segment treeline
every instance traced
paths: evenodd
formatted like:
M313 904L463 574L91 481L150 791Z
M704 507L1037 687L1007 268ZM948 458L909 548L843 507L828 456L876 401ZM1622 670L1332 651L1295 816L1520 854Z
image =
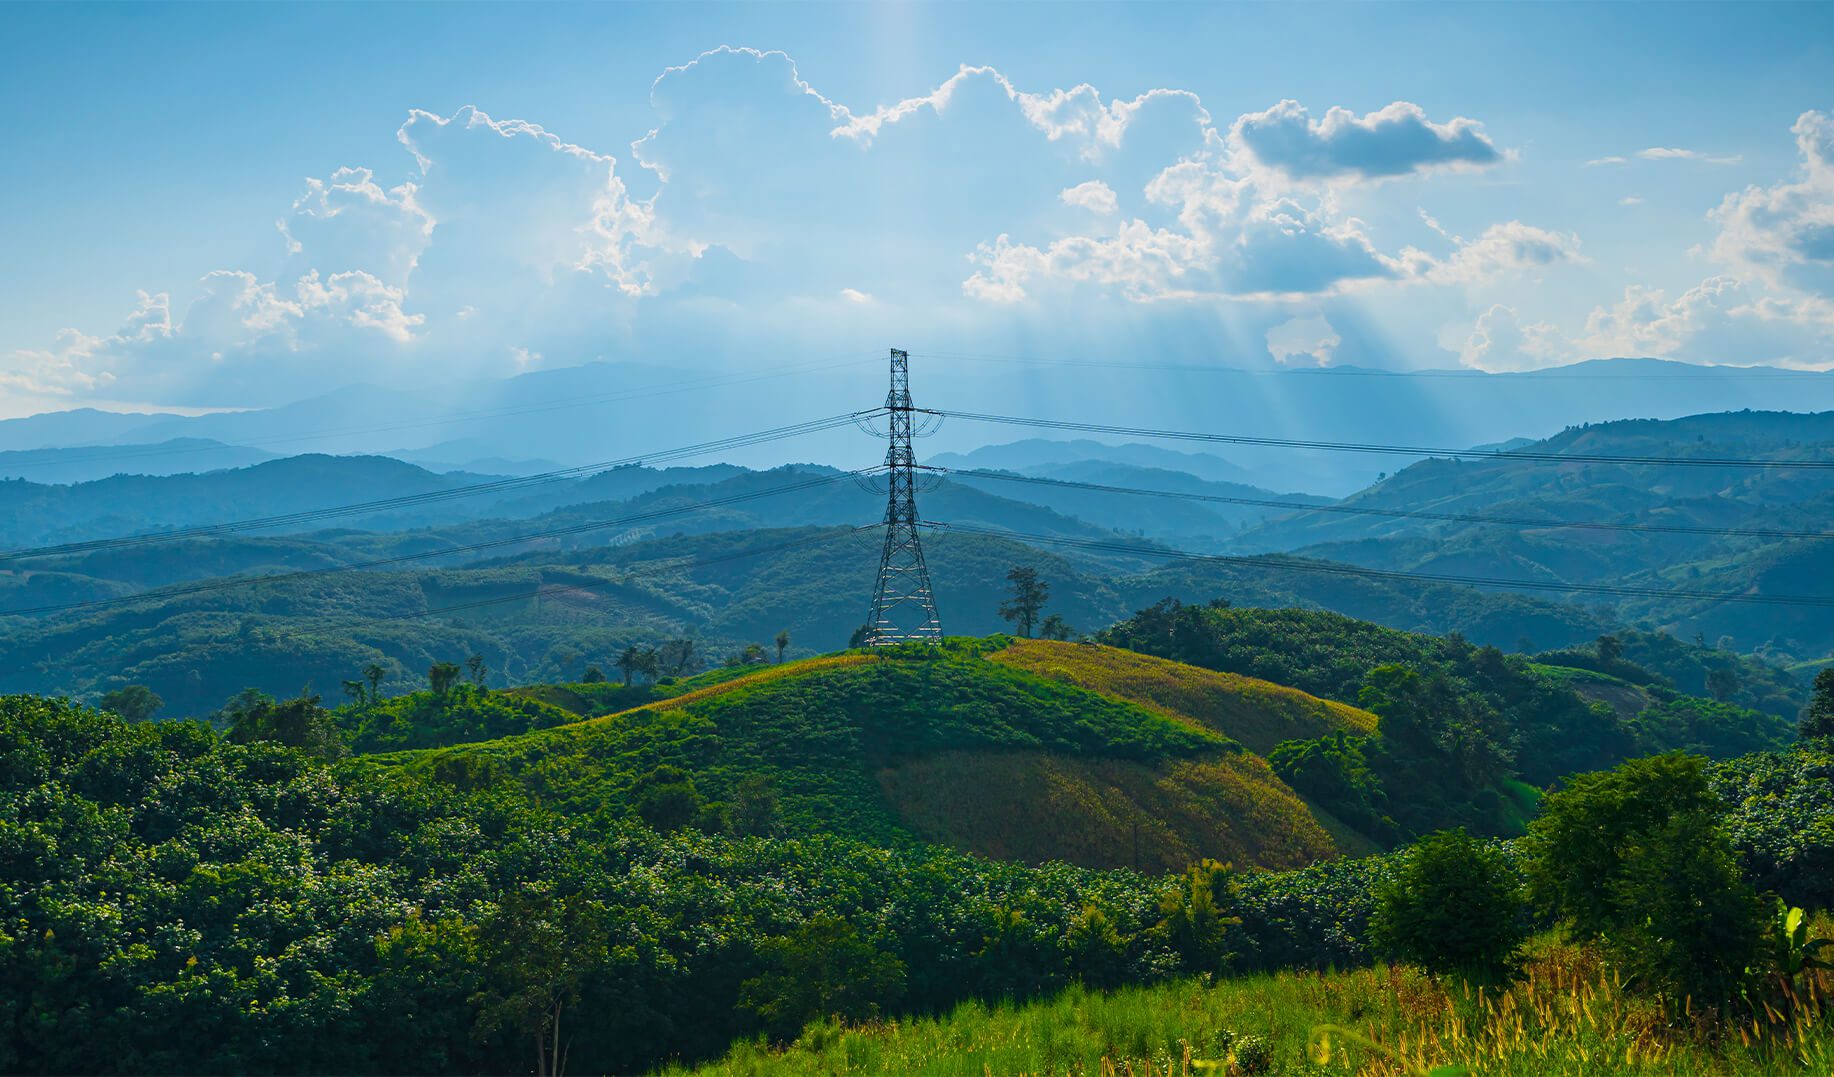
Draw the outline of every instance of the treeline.
M1408 856L1344 861L1286 874L1239 875L1210 862L1168 878L1049 865L1034 868L917 846L889 851L842 839L728 838L684 828L667 835L621 818L549 814L499 785L466 792L351 760L331 764L262 740L237 745L198 723L130 723L58 700L0 697L0 1070L12 1072L517 1072L624 1072L716 1054L737 1036L792 1036L808 1019L937 1011L965 997L1028 997L1077 980L1097 986L1275 966L1346 967L1372 958L1369 921ZM1640 839L1679 828L1671 849L1728 841L1747 899L1768 888L1811 908L1834 900L1834 797L1826 781L1834 756L1815 746L1714 768L1713 792L1667 809L1664 789L1699 790L1699 767L1652 794L1589 862L1608 883ZM1705 876L1672 874L1683 890Z

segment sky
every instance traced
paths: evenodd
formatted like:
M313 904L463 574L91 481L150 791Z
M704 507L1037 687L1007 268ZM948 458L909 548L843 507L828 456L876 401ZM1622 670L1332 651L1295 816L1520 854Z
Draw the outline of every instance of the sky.
M1195 4L806 4L786 5L0 5L0 97L12 110L0 162L0 417L76 407L202 409L265 407L358 382L407 388L606 361L703 371L882 354L886 345L947 354L1299 369L1326 366L1524 370L1618 355L1827 369L1834 353L1834 6Z

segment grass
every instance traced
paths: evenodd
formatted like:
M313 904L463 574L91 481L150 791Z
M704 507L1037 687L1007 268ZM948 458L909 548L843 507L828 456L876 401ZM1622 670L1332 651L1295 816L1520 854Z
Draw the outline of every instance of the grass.
M1346 851L1306 805L1258 756L1240 753L1154 766L1128 760L1088 759L1036 751L998 752L959 750L931 754L878 772L879 786L903 823L921 838L1000 859L1035 862L1053 858L1088 867L1128 866L1143 870L1176 871L1204 857L1274 870L1301 867Z
M849 652L777 665L718 671L657 688L664 698L633 699L623 686L575 685L536 698L578 701L597 713L612 699L625 707L523 735L423 752L372 756L378 764L407 767L471 789L511 781L543 803L567 812L630 811L637 782L659 764L685 768L707 800L726 800L743 777L760 775L779 792L784 834L836 833L871 841L927 840L1004 859L1175 870L1205 856L1248 867L1287 868L1368 850L1367 843L1308 804L1225 729L1250 729L1261 742L1373 722L1372 715L1261 682L1100 647L993 640L951 640L942 650L889 654ZM1080 679L1055 672L1068 659L1085 660Z
M1039 640L1014 640L1007 648L989 654L989 660L1023 669L1091 691L1127 700L1175 718L1224 734L1263 756L1283 740L1316 738L1342 729L1357 733L1372 732L1378 719L1367 711L1252 677L1210 670L1113 647Z
M1198 979L1100 994L1076 986L1046 1000L1021 1005L966 1003L945 1016L852 1027L816 1023L786 1050L750 1042L694 1072L708 1075L897 1074L974 1077L987 1074L1188 1075L1256 1072L1249 1059L1264 1045L1271 1074L1434 1075L1636 1075L1828 1074L1834 1066L1834 1028L1825 1009L1806 1007L1793 1018L1767 1016L1736 1027L1671 1023L1654 1001L1627 991L1584 950L1542 942L1520 983L1498 994L1475 991L1433 980L1412 969L1381 967L1345 972L1271 974L1206 983Z

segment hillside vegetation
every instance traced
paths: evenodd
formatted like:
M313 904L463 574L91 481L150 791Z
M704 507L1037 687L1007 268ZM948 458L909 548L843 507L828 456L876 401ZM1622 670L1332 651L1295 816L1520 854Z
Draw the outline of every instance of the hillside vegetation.
M1207 856L1267 867L1295 867L1370 845L1310 805L1230 733L1238 728L1258 743L1336 729L1367 730L1374 716L1246 678L1229 678L1094 647L1063 645L1113 671L1128 670L1126 690L1107 691L1028 668L1032 656L1058 655L1057 645L995 640L952 640L947 648L837 655L697 678L660 688L667 695L625 710L498 740L384 757L383 762L471 789L513 782L541 802L564 811L636 814L662 825L736 826L743 832L797 835L833 833L885 843L925 840L1028 863L1056 858L1083 865L1173 868ZM1146 700L1151 677L1184 689Z

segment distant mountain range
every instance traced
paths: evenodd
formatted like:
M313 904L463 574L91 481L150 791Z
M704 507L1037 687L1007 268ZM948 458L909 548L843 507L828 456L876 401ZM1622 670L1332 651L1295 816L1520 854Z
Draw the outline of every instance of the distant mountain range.
M440 469L508 474L624 458L873 406L883 399L883 366L864 359L781 373L740 368L701 370L620 361L541 371L508 379L435 384L413 392L349 386L278 408L197 415L108 413L85 409L0 421L0 452L61 448L132 447L120 470L170 473L173 439L203 439L284 456L304 452L396 455ZM1797 411L1834 409L1834 375L1758 367L1709 367L1652 359L1610 359L1509 375L1452 370L1397 372L1350 368L1261 372L1119 364L1078 369L1071 380L1052 368L1048 384L1022 361L991 370L959 360L920 357L912 377L918 405L945 410L1318 441L1393 443L1453 448L1551 436L1570 425L1635 417L1661 419L1742 408ZM1231 446L1224 458L1112 444L1117 456L1018 441L1022 449L976 457L982 447L1014 438L1019 428L952 417L919 453L960 466L1023 469L1090 459L1186 471L1200 478L1342 497L1409 462L1403 458L1275 447ZM754 465L796 458L854 468L877 458L876 446L849 428L725 456L726 461ZM9 473L44 481L72 480L14 459ZM197 469L217 465L200 449Z

